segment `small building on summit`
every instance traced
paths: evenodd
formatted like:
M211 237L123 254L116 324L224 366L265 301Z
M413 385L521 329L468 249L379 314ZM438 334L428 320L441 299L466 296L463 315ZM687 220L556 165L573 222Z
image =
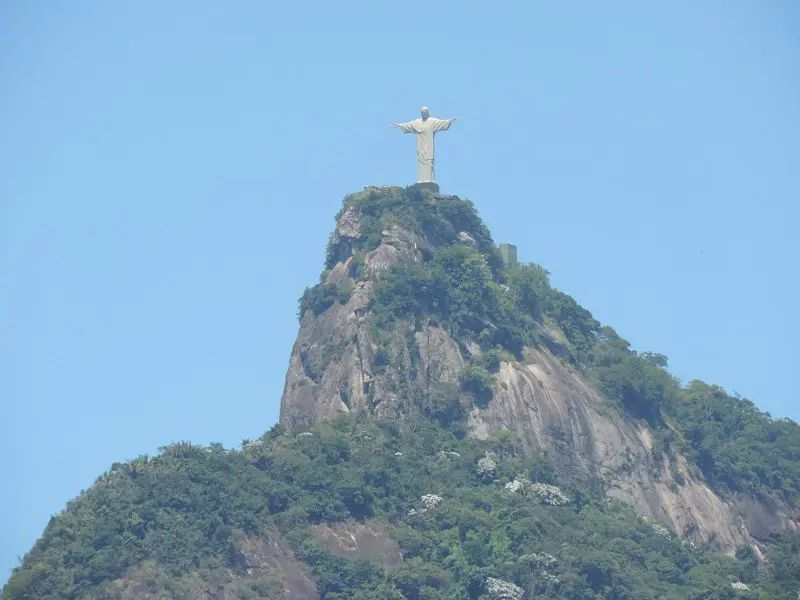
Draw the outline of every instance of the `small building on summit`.
M517 247L514 245L506 243L502 243L499 247L500 252L503 262L507 266L513 266L517 264Z

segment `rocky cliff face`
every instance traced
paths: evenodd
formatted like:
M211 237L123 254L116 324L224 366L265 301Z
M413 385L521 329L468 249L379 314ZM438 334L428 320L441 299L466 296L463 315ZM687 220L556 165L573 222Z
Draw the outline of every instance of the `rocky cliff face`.
M468 418L469 434L482 439L501 429L517 432L530 452L542 452L553 462L561 481L600 486L608 496L633 505L646 517L665 522L689 540L712 543L728 553L771 532L797 527L797 516L781 505L768 507L750 498L723 502L679 455L664 456L658 469L653 462L653 433L646 423L632 419L610 404L569 363L556 355L565 342L561 333L541 325L542 344L524 349L525 360L503 360L495 377L494 392L487 405L472 405ZM281 423L295 430L343 412L367 410L381 417L398 419L428 401L432 387L442 383L457 384L467 363L481 356L479 344L454 336L448 328L430 319L407 320L377 335L371 308L377 282L389 268L403 261L425 262L436 242L391 219L381 221L377 231L374 216L362 214L362 200L370 194L403 196L400 188L369 190L348 197L338 218L322 283L344 292L339 299L305 311L291 356L281 403ZM470 232L458 232L459 243L476 244ZM372 249L364 249L364 236L372 235Z
M350 252L362 235L360 216L351 201L340 214L330 245L338 251L338 261L325 275L324 284L353 287L349 297L344 304L336 302L319 315L308 309L302 316L299 335L293 348L281 402L280 423L296 428L335 416L341 412L367 409L380 416L393 417L411 408L390 385L390 376L406 371L410 364L409 346L398 340L383 350L388 353L391 369L376 368L376 356L382 347L374 337L368 311L376 281L382 272L396 264L404 257L413 257L421 261L425 240L415 240L412 234L397 226L382 230L380 245L365 255L363 268L367 278L357 282L352 275L353 256ZM461 367L460 355L454 341L435 328L427 327L416 335L423 341L420 350L420 360L430 371L430 378L456 381Z

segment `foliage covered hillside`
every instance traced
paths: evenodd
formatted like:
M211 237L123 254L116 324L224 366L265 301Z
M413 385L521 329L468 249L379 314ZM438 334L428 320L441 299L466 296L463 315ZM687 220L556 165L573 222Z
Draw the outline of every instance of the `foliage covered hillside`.
M237 450L180 443L112 468L54 518L3 589L3 600L255 600L261 598L344 600L521 600L531 598L570 600L796 600L800 591L800 533L768 540L767 562L759 563L754 549L742 546L733 559L681 540L663 525L638 517L630 507L606 499L602 486L577 487L559 480L546 456L523 454L521 441L502 431L484 442L466 437L470 406L486 406L496 392L495 378L503 362L526 361L532 347L545 346L606 396L611 411L651 425L654 464L679 454L689 459L691 470L724 497L755 497L800 508L800 426L788 420L775 420L748 401L696 380L683 387L668 371L666 356L634 350L611 328L601 324L571 298L550 285L547 271L535 264L504 267L490 234L470 203L453 197L435 197L412 188L365 192L348 198L343 209L359 213L359 235L330 241L322 283L306 290L298 306L304 323L353 297L354 287L372 278L370 303L358 317L374 332L376 377L392 366L382 343L418 322L436 323L462 345L479 347L481 352L464 352L465 365L456 383L434 385L408 403L416 408L400 418L377 421L365 410L294 432L279 426ZM401 561L370 554L346 555L330 544L344 524L360 523L399 549ZM415 254L373 276L367 256L395 226L413 234ZM341 340L334 339L304 366L309 379L297 382L308 392L314 377L339 357ZM419 391L401 377L391 380L392 393L414 395ZM347 284L332 283L324 277L336 268L348 269ZM413 378L414 356L410 356L407 375Z
M309 566L321 598L386 600L515 598L606 599L723 599L744 598L795 599L800 569L795 551L800 539L787 539L773 551L771 568L758 571L752 553L743 550L736 561L683 542L661 525L639 519L629 508L592 496L589 491L533 484L557 484L543 457L523 458L513 438L502 435L484 443L465 439L421 416L403 423L375 422L362 416L343 417L292 437L277 427L255 442L244 442L240 451L177 444L163 448L159 456L115 465L52 522L3 590L5 600L106 599L122 597L118 579L138 577L139 598L214 598L224 586L230 599L280 598L279 573L263 573L257 578L245 577L238 552L243 538L262 536L275 527L290 542L299 558ZM387 568L375 560L334 556L310 526L353 519L375 525L397 542L404 557L401 565ZM234 586L231 577L242 577Z

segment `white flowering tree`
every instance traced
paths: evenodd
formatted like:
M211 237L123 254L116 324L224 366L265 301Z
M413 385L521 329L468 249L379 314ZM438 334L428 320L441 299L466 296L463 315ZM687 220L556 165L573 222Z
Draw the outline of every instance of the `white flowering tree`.
M486 582L486 586L489 598L492 600L522 600L523 592L522 588L510 582L500 579L489 577Z

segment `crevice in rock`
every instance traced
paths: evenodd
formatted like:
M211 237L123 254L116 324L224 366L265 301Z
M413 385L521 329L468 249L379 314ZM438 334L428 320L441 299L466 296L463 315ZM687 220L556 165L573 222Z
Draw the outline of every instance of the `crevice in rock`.
M321 377L321 373L316 373L311 359L309 355L309 350L306 348L301 348L299 352L300 363L304 373L309 379L315 383L319 383Z
M370 385L373 379L371 375L367 373L364 367L364 359L360 341L360 337L358 333L356 333L353 338L353 342L356 348L356 353L359 365L359 370L362 383L362 392L365 398L368 397L370 389Z

